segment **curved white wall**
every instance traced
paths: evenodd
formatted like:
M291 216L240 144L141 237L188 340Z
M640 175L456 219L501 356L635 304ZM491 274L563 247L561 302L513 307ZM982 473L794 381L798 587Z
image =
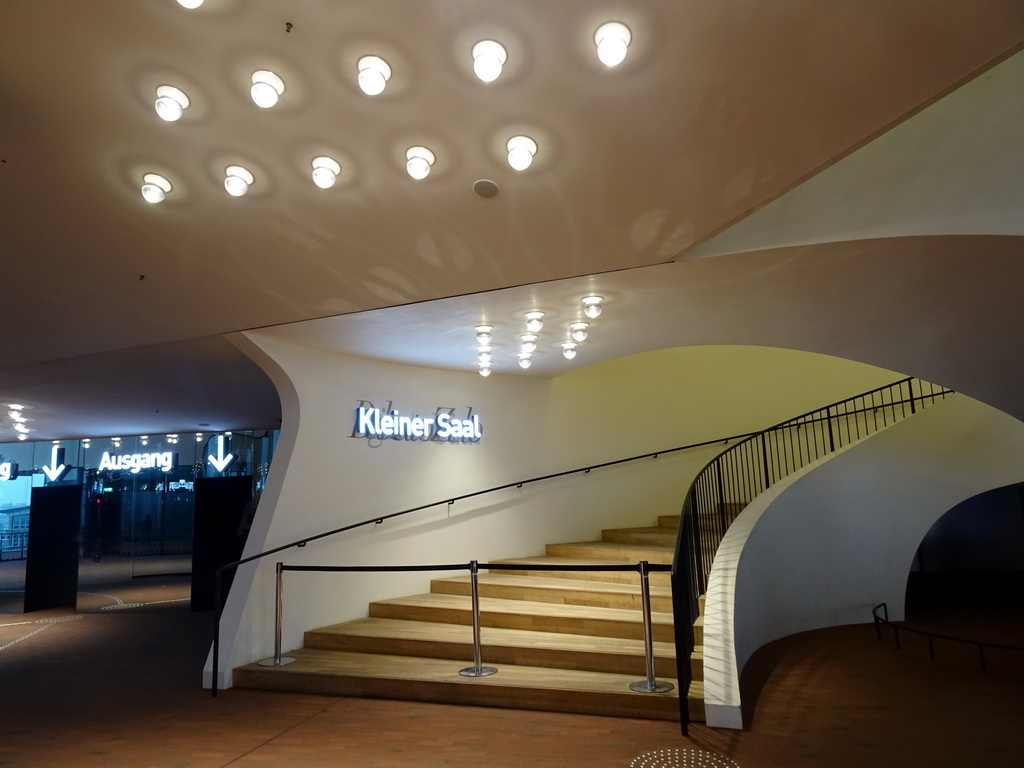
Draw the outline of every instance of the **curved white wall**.
M903 617L906 580L917 547L933 523L954 505L980 492L1024 480L1024 423L964 396L954 396L786 479L755 500L728 531L714 563L709 582L705 616L705 695L709 726L741 728L739 674L754 651L770 641L799 632L829 626L870 621L872 606L886 601L891 619Z
M526 376L479 375L369 360L302 346L287 327L245 334L250 351L279 387L285 414L281 442L246 548L246 555L380 515L506 483L754 429L896 378L891 372L816 354L735 347L668 350L592 366L555 380ZM273 564L278 558L290 564L415 564L468 562L542 553L544 543L598 538L601 528L653 524L659 514L678 514L682 498L695 473L721 448L712 447L508 490L448 508L445 504L283 553L241 570L228 597L221 636L224 670L272 654ZM366 615L369 600L427 591L429 576L417 574L380 575L288 574L286 584L284 649L300 646L303 630ZM467 446L387 441L376 447L351 435L356 404L362 398L383 406L389 399L402 413L432 413L437 406L472 407L484 422L484 440ZM221 676L218 685L230 685L230 675Z

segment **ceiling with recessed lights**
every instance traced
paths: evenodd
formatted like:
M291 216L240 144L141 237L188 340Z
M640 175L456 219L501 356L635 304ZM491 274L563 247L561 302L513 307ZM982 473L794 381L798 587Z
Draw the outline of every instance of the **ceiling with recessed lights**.
M269 381L252 383L233 411L224 393L253 381L254 367L219 334L341 315L393 307L405 318L421 306L432 360L471 371L484 367L474 326L494 324L491 371L545 376L644 346L615 274L677 260L873 142L1020 50L1024 35L1024 6L1004 0L938 4L920 0L650 2L437 0L207 0L190 11L174 0L125 3L117 0L6 0L0 39L0 246L5 281L0 396L35 408L39 438L76 435L115 421L119 432L185 431L224 412L222 428L254 426L276 407ZM545 311L545 329L522 371L526 310ZM462 296L472 308L455 327L429 308L431 300ZM400 348L401 342L352 338L347 351ZM581 299L589 294L605 297L601 318L587 318ZM575 342L570 322L590 322L587 340ZM147 378L148 391L117 383ZM158 383L182 378L188 383L176 390Z

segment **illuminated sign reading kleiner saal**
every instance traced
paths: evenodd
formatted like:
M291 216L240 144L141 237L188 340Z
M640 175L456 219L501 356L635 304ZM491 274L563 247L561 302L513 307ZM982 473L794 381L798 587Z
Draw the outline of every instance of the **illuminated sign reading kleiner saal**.
M361 401L356 411L353 436L377 439L447 442L477 442L483 437L483 427L479 416L473 414L470 408L465 418L456 418L454 408L438 408L432 418L418 415L405 415L391 408L391 403L386 409L377 408L367 401Z
M98 467L98 471L111 470L126 470L135 475L144 469L158 468L164 472L170 472L175 464L175 455L171 452L160 452L112 455L108 452L104 452Z

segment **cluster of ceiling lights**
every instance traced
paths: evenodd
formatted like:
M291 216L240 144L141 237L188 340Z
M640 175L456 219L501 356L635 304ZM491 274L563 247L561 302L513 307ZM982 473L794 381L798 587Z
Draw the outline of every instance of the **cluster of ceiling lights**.
M624 61L631 38L630 29L620 22L607 22L596 30L594 40L599 60L607 66L614 67ZM485 83L493 82L500 76L507 61L507 50L496 40L480 40L470 50L475 75ZM377 96L384 92L392 75L389 63L377 55L365 55L357 61L356 83L367 96ZM255 104L264 109L275 107L285 90L285 84L280 76L269 70L257 70L252 73L251 97ZM179 120L190 106L190 99L180 88L166 84L157 86L155 108L159 117L168 122ZM524 171L530 167L538 151L538 143L527 135L514 135L506 141L507 161L515 171ZM426 179L436 160L434 152L423 146L411 146L405 153L407 174L415 180ZM327 155L312 159L312 181L320 189L330 189L335 183L342 170L340 163ZM225 169L224 185L227 192L235 197L244 195L255 182L253 174L243 166L231 165ZM143 198L150 203L161 203L174 188L168 179L156 173L144 173L141 188ZM176 0L180 5L188 9L200 8L204 0Z
M26 406L19 404L13 403L8 405L9 410L8 415L14 424L14 429L17 433L18 439L23 441L27 439L28 434L31 430L26 425L27 418L22 414Z
M531 310L524 313L524 332L519 337L520 344L516 355L519 367L526 369L531 366L533 357L537 352L539 345L539 335L544 326L545 313L539 310ZM483 324L475 327L476 339L477 362L480 375L486 377L490 375L493 363L494 347L494 325ZM590 323L581 320L568 323L567 332L568 339L559 343L563 357L568 360L575 359L579 347L588 337ZM581 298L582 313L591 320L601 316L603 296L591 295Z

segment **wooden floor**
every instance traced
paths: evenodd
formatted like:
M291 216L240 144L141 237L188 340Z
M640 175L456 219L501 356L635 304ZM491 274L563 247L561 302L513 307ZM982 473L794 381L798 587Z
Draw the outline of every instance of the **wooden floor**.
M187 608L188 581L145 579L126 584L92 584L79 619L40 625L38 619L63 617L60 613L0 616L0 681L0 765L22 768L325 768L625 768L636 756L663 750L699 750L729 758L743 768L862 768L868 766L911 768L1020 768L1023 662L993 656L988 673L980 671L974 654L959 655L941 646L933 663L922 644L897 651L891 640L877 641L869 624L806 633L775 642L753 656L742 678L748 717L746 731L720 731L692 725L688 739L681 736L677 722L232 689L213 699L199 687L200 670L208 652L213 620L208 612L193 614ZM946 631L982 634L993 640L1024 640L1024 607L1018 602L976 606L937 606L915 620ZM100 610L116 599L139 606L116 611Z

